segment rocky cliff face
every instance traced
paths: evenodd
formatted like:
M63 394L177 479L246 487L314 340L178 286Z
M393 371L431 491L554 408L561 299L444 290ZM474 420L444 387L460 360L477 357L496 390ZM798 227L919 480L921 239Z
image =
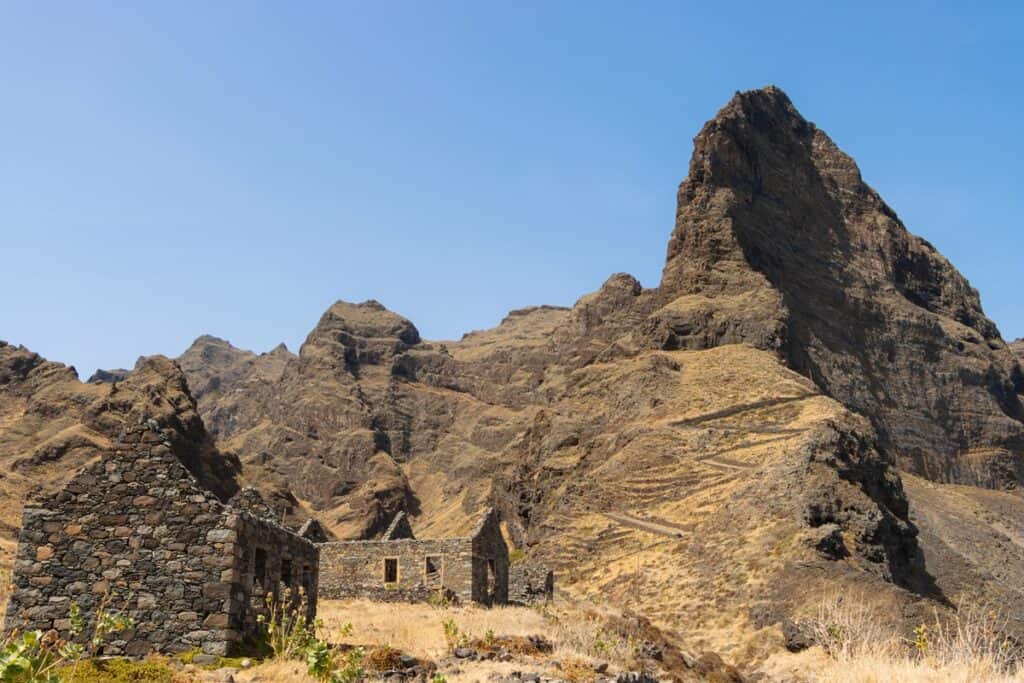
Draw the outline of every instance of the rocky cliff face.
M1013 350L1022 361L1024 361L1024 339L1018 339L1010 344L1011 349Z
M257 392L280 379L284 367L294 355L282 343L267 353L258 354L236 348L226 341L209 335L198 338L177 360L186 376L207 428L216 439L232 430L233 407L239 403L238 396L230 396L230 392Z
M777 349L789 366L814 380L822 390L873 421L884 444L905 467L933 479L996 486L1012 485L1024 478L1024 409L1018 396L1024 385L1012 353L981 308L977 292L929 243L908 233L893 210L862 180L857 165L820 130L804 119L777 88L739 94L698 134L688 176L679 189L677 216L659 293L666 306L651 317L664 348L697 348L724 343L746 342L762 348Z

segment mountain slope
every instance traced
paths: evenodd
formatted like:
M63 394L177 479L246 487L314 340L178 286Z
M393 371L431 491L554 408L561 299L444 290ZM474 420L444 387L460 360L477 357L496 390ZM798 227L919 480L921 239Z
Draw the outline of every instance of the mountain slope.
M502 508L512 541L560 569L560 580L578 594L640 607L676 628L690 628L727 650L758 632L778 646L777 622L837 586L862 587L882 600L901 602L907 615L983 586L997 587L1011 604L1021 604L1014 572L994 580L982 554L965 553L933 523L950 499L912 478L919 503L905 493L893 463L935 480L1010 487L1020 479L1021 379L1015 359L962 276L925 242L909 234L842 152L774 87L737 95L698 135L688 177L680 186L677 216L660 287L646 290L630 275L617 274L570 309L539 307L514 311L497 327L445 342L423 341L412 323L375 302L333 304L276 381L238 370L236 362L183 365L193 382L219 386L216 412L208 413L223 446L241 455L249 478L289 488L339 536L372 536L400 508L412 513L420 536L460 533L485 503Z

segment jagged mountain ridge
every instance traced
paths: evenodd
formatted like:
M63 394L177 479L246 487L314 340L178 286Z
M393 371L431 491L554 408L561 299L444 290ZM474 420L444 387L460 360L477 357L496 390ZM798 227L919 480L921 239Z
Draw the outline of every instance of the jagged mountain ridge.
M862 180L856 164L819 129L802 118L781 90L769 88L737 95L698 135L688 178L680 185L677 218L659 291L665 300L675 299L671 317L665 316L666 345L691 347L737 340L779 350L789 366L814 380L823 391L872 419L886 446L906 468L932 479L1002 487L1024 478L1024 409L1018 394L1024 391L1024 381L1012 353L981 308L978 293L929 243L909 233L889 206ZM724 315L739 301L756 302L739 318ZM685 314L675 316L680 301L686 301Z
M570 309L543 307L513 312L496 328L444 343L422 340L412 323L374 302L333 304L273 388L245 395L224 443L266 478L291 487L341 536L373 535L398 508L418 516L418 527L451 532L487 500L504 508L515 540L557 564L566 560L562 538L582 534L622 543L603 515L625 513L689 524L711 537L728 532L712 516L695 520L670 495L750 496L750 518L800 518L803 529L825 547L839 539L835 553L860 559L860 569L924 593L937 590L916 540L909 504L890 461L938 481L1013 487L1020 478L1020 370L966 280L926 242L909 234L892 211L862 180L856 166L775 87L738 95L698 134L688 177L680 186L677 216L660 287L645 290L631 275L617 274ZM794 396L754 382L745 390L762 398L744 405L735 376L714 385L703 381L730 361L787 386L785 365L810 379ZM734 393L699 424L715 425L680 438L688 408L660 415L682 389ZM792 469L828 443L830 470L814 483ZM756 469L756 482L740 477L719 482L696 464L710 451L720 470ZM929 531L933 567L960 563L959 550ZM661 382L691 364L702 367L677 389ZM871 419L873 427L824 399L823 393ZM646 470L657 484L629 483L627 472ZM971 570L957 571L956 591L971 586ZM754 422L745 429L729 425L733 410ZM820 422L792 413L805 400ZM763 497L769 482L786 494ZM588 569L590 579L608 569L598 563ZM622 591L613 580L596 592ZM843 468L843 458L860 459L859 466ZM605 543L591 539L584 557ZM853 516L839 512L850 500Z
M841 152L774 88L738 94L697 136L660 287L645 290L631 275L617 274L571 308L537 307L513 312L497 327L444 343L423 340L412 323L375 302L332 304L295 356L282 349L258 356L213 338L201 338L179 359L208 427L222 449L241 458L244 479L268 491L288 490L340 537L372 536L400 509L414 515L421 536L461 533L486 503L500 507L514 542L560 570L560 584L579 594L639 607L662 622L729 652L753 642L779 643L778 619L804 609L826 590L861 588L880 601L901 605L892 617L913 619L914 611L979 589L1021 606L1019 571L993 576L994 568L1019 566L1024 520L1008 517L1008 542L992 544L989 511L1012 508L1017 494L994 492L971 509L954 535L941 522L955 497L944 485L911 478L909 499L894 462L941 481L1009 487L1019 480L1019 368L965 280L921 240L910 236ZM975 496L967 485L957 495Z

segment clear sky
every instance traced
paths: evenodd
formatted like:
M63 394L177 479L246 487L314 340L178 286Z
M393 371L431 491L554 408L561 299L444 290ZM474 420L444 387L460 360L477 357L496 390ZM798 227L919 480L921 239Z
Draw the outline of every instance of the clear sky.
M631 272L647 286L657 285L674 216L676 187L685 175L694 134L736 91L775 83L860 164L865 178L888 200L911 230L929 239L969 277L1006 337L1024 336L1021 287L1024 135L1024 5L1016 3L839 3L473 2L2 2L0 15L0 338L76 366L84 378L97 367L131 366L142 353L180 354L196 336L207 332L260 352L284 340L294 351L330 302L374 298L413 320L426 338L450 338L498 323L508 309L544 303L569 305L617 271Z

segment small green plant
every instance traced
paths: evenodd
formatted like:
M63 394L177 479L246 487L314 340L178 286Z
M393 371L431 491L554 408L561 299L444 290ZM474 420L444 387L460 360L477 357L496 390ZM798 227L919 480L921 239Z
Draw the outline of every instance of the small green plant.
M355 648L338 657L333 649L325 642L314 638L306 648L307 673L320 683L353 683L365 677L365 672L361 665L364 655L363 648Z
M610 652L618 643L618 639L614 634L604 631L599 631L594 637L592 648L595 654L599 656Z
M0 648L0 681L16 683L59 683L60 679L55 670L65 661L61 653L62 644L58 639L55 631L43 632L38 630L21 633L15 631L8 635Z
M440 609L447 609L453 605L453 602L449 593L444 588L440 588L428 598L428 603L433 607Z
M130 629L134 626L134 620L118 611L107 610L107 595L104 595L97 610L93 635L89 641L89 653L92 658L97 655L106 637L110 634ZM75 615L77 603L71 609L72 635L75 635ZM126 604L130 599L130 595L126 600ZM84 629L84 623L80 626Z
M488 629L485 634L484 639L484 643L487 649L491 650L495 649L496 644L497 640L496 636L493 630Z
M513 565L525 559L526 555L525 551L519 548L515 548L509 552L509 564Z
M443 674L436 673L430 678L430 683L447 683L447 679Z
M443 626L446 642L450 650L455 647L456 647L460 639L460 631L455 621L451 619L443 621Z
M78 666L86 652L85 646L76 642L61 639L56 630L19 632L15 630L7 635L0 646L0 680L4 683L60 683L59 670L71 665L72 669L70 679L74 680ZM130 628L134 625L132 619L118 612L106 609L108 596L104 594L97 611L93 635L88 639L90 656L97 654L104 641L109 634ZM73 602L69 610L69 633L72 639L82 636L86 631L86 624L78 604Z

